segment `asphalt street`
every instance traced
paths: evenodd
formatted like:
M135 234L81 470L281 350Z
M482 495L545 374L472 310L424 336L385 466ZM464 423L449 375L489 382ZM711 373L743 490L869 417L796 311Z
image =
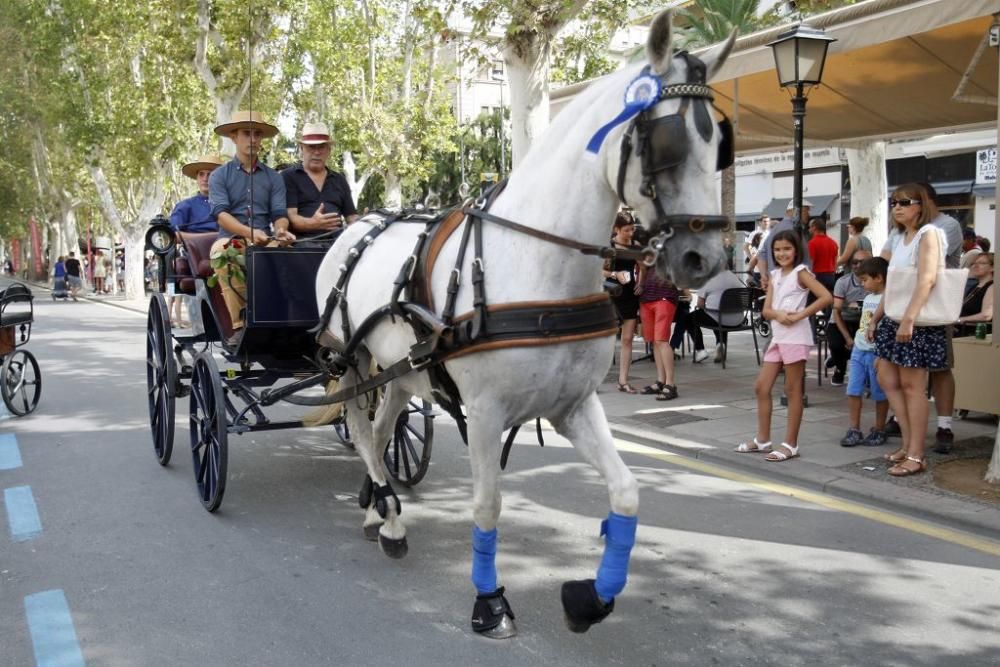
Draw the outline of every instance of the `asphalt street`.
M390 560L363 538L357 496L364 474L361 462L327 427L231 436L228 487L220 511L209 515L197 501L187 443L187 398L180 399L173 462L161 468L153 456L145 395L145 317L96 302L54 302L38 290L35 327L28 347L40 362L44 388L36 414L0 420L0 441L13 434L20 465L0 466L0 490L29 487L41 529L28 536L15 530L9 493L0 541L0 665L33 665L48 650L81 656L87 665L766 665L995 665L1000 645L1000 544L980 538L965 542L947 531L922 530L911 520L685 460L652 447L619 441L627 461L641 482L640 526L628 585L608 620L581 636L568 632L562 618L558 588L563 580L594 576L603 545L597 531L608 510L606 486L566 443L550 432L542 449L525 428L504 477L498 567L521 634L501 643L473 636L468 626L475 594L470 583L471 492L467 456L450 419L437 418L431 471L414 490L399 488L410 546L406 559ZM55 601L56 612L38 616L38 601ZM57 614L63 598L68 617Z

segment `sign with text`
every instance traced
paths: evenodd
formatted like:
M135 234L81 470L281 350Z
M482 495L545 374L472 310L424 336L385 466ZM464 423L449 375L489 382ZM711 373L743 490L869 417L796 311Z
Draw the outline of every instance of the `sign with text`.
M997 181L997 150L994 148L977 151L976 184L995 184Z
M794 153L790 151L736 157L735 166L737 175L751 174L765 172L775 172L792 171L794 167ZM841 149L825 147L823 148L808 149L803 151L803 169L809 169L834 166L846 164L846 157Z

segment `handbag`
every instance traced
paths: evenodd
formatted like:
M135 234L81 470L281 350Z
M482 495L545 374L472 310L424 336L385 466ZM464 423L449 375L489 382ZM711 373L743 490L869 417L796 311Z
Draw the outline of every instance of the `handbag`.
M936 280L924 305L920 310L915 320L915 326L943 326L957 322L960 315L965 287L969 271L965 269L945 269L944 258L945 242L942 238ZM897 322L901 321L917 286L918 278L918 270L915 265L919 248L915 248L911 258L911 266L892 268L888 270L885 292L883 298L885 315ZM916 238L913 242L918 243L920 239Z

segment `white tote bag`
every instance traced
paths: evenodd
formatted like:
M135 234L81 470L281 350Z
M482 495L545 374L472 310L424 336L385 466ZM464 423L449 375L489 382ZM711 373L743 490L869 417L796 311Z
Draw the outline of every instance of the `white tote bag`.
M943 326L957 322L961 311L965 287L968 276L968 269L945 269L944 257L946 245L943 234L939 234L940 243L939 264L936 280L926 302L916 317L915 326ZM916 268L919 246L913 249L910 266L889 269L883 300L885 315L897 322L901 321L917 286L918 269ZM916 238L913 243L919 243L920 239Z

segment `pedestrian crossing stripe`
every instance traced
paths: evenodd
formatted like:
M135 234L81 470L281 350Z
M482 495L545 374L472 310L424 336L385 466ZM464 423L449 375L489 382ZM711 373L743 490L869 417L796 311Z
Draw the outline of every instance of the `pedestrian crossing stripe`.
M9 470L18 468L22 466L22 462L15 434L0 434L0 470Z

